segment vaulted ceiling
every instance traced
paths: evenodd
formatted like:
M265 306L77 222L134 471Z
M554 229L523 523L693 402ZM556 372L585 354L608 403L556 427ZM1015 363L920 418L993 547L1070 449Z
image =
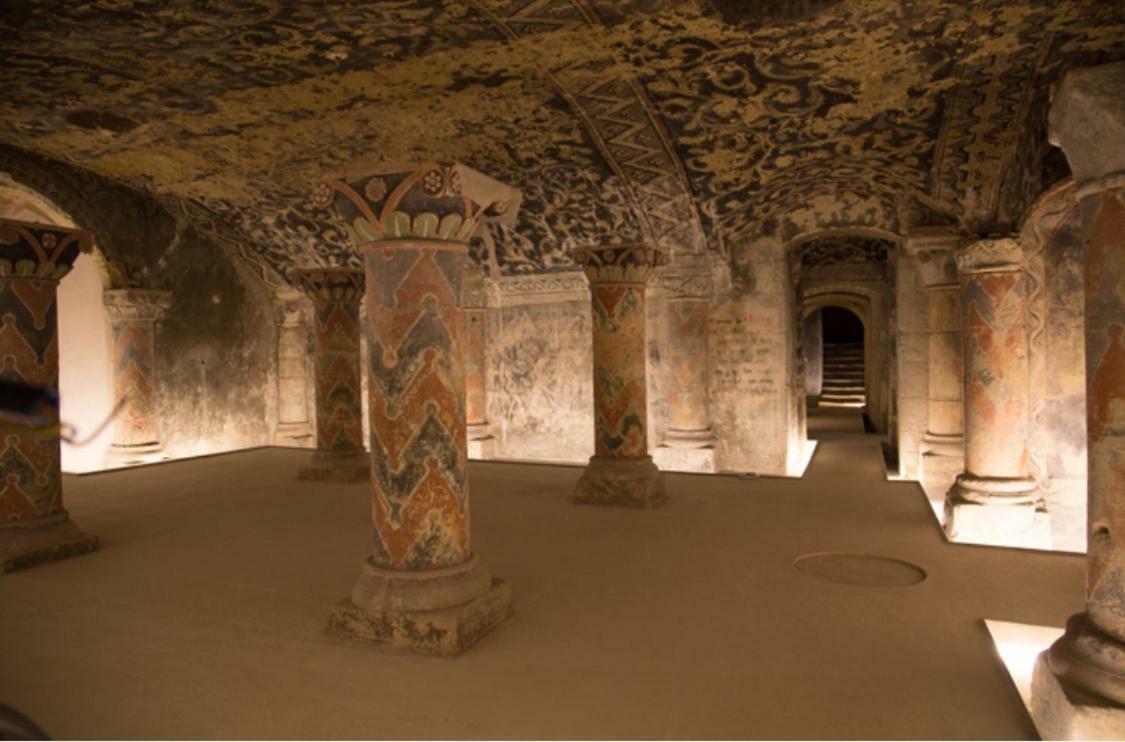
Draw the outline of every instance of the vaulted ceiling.
M310 206L307 198L318 175L361 161L380 164L436 159L461 161L524 191L524 206L517 226L495 227L482 258L506 274L569 268L574 246L610 240L648 239L678 251L730 253L731 247L765 230L785 238L819 228L859 226L897 231L903 219L957 221L969 227L1007 219L1040 188L1048 151L1041 125L1050 83L1066 65L1125 57L1125 5L1115 0L1060 1L858 0L385 0L379 2L275 0L12 0L1 7L0 142L68 163L151 194L227 244L285 276L294 266L355 260Z

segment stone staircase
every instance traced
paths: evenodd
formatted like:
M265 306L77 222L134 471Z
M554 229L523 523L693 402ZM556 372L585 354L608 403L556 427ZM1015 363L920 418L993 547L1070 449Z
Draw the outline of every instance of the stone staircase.
M832 407L861 408L865 406L864 363L864 349L862 343L845 343L835 344L825 343L823 354L823 369L822 392L818 403L820 407Z

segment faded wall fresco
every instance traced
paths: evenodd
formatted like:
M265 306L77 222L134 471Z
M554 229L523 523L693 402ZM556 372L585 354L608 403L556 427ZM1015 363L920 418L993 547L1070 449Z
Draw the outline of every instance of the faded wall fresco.
M492 433L499 440L497 456L507 458L585 462L593 452L592 352L591 305L588 296L579 295L570 300L494 307L489 312L489 345L487 353L489 418L493 424Z

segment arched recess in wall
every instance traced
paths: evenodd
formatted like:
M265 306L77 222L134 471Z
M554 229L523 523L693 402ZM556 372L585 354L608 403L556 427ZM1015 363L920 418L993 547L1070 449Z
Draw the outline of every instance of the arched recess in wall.
M102 295L104 284L100 253L95 245L95 253L80 255L70 273L60 282L58 293L60 417L63 421L73 426L81 438L96 429L113 408L108 337L108 326ZM20 185L7 174L0 172L0 218L70 227L83 227L54 202L33 190ZM84 445L78 446L63 443L61 453L61 470L75 473L102 469L113 436L112 425Z
M848 311L857 318L862 327L863 342L863 393L865 397L868 389L882 382L878 368L873 368L870 363L871 347L869 340L872 333L872 295L858 291L834 291L829 289L824 291L814 290L810 295L806 295L801 310L801 316L807 323L809 319L827 309L838 308ZM823 349L828 340L822 335L821 342ZM808 361L806 357L806 376L809 372ZM840 406L854 406L848 403Z
M895 265L899 240L888 232L871 229L825 230L802 235L789 245L788 253L793 279L793 295L799 311L795 312L798 342L793 346L803 352L804 320L809 313L830 305L842 306L854 312L864 325L864 371L867 421L878 432L895 441L895 390L896 386L894 349L895 323ZM803 357L793 366L803 375ZM804 378L796 380L796 388L804 389Z
M1028 286L1029 365L1031 430L1029 445L1032 471L1045 494L1052 524L1052 541L1056 548L1074 551L1085 550L1086 520L1086 462L1084 295L1084 247L1079 209L1073 198L1073 179L1067 179L1044 191L1027 212L1019 233L1024 252Z

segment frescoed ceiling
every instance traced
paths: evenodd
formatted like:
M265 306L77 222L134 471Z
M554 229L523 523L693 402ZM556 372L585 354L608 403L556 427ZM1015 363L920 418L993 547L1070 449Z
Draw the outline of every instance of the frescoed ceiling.
M1112 0L897 0L379 0L11 0L1 5L0 143L62 161L152 195L243 255L286 277L299 264L356 262L352 249L309 207L308 196L318 175L351 165L456 159L524 191L523 209L515 227L496 227L480 253L493 269L509 274L568 269L575 246L607 241L647 239L676 251L730 254L732 247L764 231L786 238L820 228L861 226L895 232L904 218L951 220L975 229L1010 217L1037 190L1048 152L1041 123L1050 83L1066 66L1125 58L1125 4Z

